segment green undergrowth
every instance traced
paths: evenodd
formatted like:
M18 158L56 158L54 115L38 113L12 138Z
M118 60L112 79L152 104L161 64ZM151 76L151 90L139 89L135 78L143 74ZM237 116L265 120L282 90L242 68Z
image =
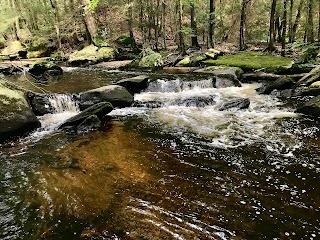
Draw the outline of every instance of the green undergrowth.
M231 55L220 56L217 60L209 60L203 61L208 65L218 66L222 65L235 67L239 67L245 71L249 71L262 70L266 72L275 72L277 73L285 71L291 67L293 63L291 59L271 54L267 53L257 52L242 52Z

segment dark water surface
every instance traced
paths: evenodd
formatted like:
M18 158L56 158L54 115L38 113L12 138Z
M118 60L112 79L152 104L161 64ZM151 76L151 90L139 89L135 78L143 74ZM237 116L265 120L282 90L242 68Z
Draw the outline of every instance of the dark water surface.
M242 88L212 89L201 82L202 89L196 88L191 91L168 91L167 75L152 77L162 79L145 93L136 96L136 100L144 102L157 100L167 103L155 110L144 107L118 110L111 114L115 120L105 124L101 130L80 136L53 131L40 136L36 133L15 143L0 146L0 239L199 239L320 239L320 158L319 121L298 117L272 96L257 96L253 90L255 86L247 85ZM77 71L65 74L65 81L47 85L47 89L53 92L79 92L90 88L99 87L133 74ZM216 103L232 95L247 96L251 99L250 109L219 112L214 105L203 108L176 105L183 100L195 95L213 96ZM183 76L188 80L195 76Z

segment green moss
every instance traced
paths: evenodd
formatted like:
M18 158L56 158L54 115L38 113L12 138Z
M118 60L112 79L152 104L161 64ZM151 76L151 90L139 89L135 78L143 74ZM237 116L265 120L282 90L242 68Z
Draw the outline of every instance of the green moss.
M126 47L130 47L134 46L135 42L136 41L132 38L128 36L123 35L119 37L116 41L119 45Z
M191 60L190 57L187 57L177 63L176 66L189 66L191 64Z
M38 68L38 66L42 66L46 68L54 68L52 67L56 66L53 62L44 60L39 60L35 61L32 65L31 63L30 70L37 66Z
M100 36L96 36L94 39L94 44L99 47L109 47L110 45L109 41L108 43L106 39Z
M109 47L105 47L99 48L93 45L89 45L80 51L77 51L72 54L69 59L70 62L79 61L83 61L94 62L112 59L115 57L115 51L113 48Z
M109 47L103 47L98 50L98 52L97 57L98 61L113 59L115 58L115 50L113 48Z
M291 59L287 58L266 53L256 52L242 52L232 55L227 55L219 57L217 60L209 60L203 61L208 65L218 66L222 65L235 67L239 67L245 71L250 71L257 70L261 69L267 72L280 72L288 69L292 67L293 62Z
M38 58L42 56L44 52L45 51L28 51L27 55L27 59L28 57L29 59L32 58Z
M130 65L131 67L142 68L162 68L164 63L163 64L163 60L161 54L157 53L150 49L144 49L139 55Z
M16 53L21 50L24 49L23 45L18 41L12 41L14 42L9 42L6 48L3 49L2 54L12 54Z

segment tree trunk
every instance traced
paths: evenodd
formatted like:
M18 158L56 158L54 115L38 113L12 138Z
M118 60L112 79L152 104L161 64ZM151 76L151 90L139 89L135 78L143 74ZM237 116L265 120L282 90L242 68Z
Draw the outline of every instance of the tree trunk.
M139 25L143 40L143 44L145 44L146 40L146 37L144 25L144 12L143 12L144 10L142 0L139 0L139 7L140 5L139 12Z
M177 0L177 4L178 16L178 25L179 41L179 49L181 53L181 54L185 55L186 53L184 38L184 36L182 30L182 0Z
M282 46L281 55L284 56L285 56L286 39L287 25L287 4L288 0L284 0L283 5L284 3L283 14L282 31Z
M196 22L195 9L194 0L192 0L190 1L191 13L191 28L192 32L191 39L191 46L195 48L199 48L198 38L197 33L197 26Z
M300 0L300 3L298 8L297 13L295 20L295 22L292 29L292 42L294 42L296 38L296 35L300 21L301 17L301 13L303 5L303 1L305 0Z
M275 35L275 16L277 0L272 0L271 12L270 17L269 35L269 39L268 50L270 51L274 51L275 49L274 43Z
M318 16L318 22L319 20L318 25L318 42L320 42L320 4L319 2Z
M294 0L290 0L290 6L289 21L289 29L288 34L289 38L289 42L292 43L292 38L293 22L293 8Z
M243 0L242 3L241 13L240 20L240 36L239 40L240 42L239 46L240 51L244 50L246 49L245 40L244 32L245 28L246 16L246 7L250 0Z
M163 0L162 3L162 30L163 44L163 48L166 49L167 49L166 36L166 4L165 0Z
M53 8L54 12L54 23L56 31L57 40L58 44L58 48L61 49L62 47L61 39L60 34L59 21L60 23L58 8L58 6L57 6L55 1L54 0L50 0L51 6Z
M89 5L89 0L82 0L82 4L84 7L84 22L86 26L86 30L87 29L90 36L90 37L89 41L94 44L96 43L94 42L97 35L97 30L95 20L93 16L88 7Z
M312 43L314 42L314 38L313 19L313 0L308 0L307 11L307 16L306 33L306 38L307 42Z
M214 38L215 32L215 0L210 0L210 4L209 21L209 43L211 48L214 48L215 46L215 36Z

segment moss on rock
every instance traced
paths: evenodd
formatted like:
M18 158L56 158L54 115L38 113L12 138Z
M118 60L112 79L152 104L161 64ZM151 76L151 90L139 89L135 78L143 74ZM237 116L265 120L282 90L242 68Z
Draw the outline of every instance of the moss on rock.
M70 55L69 59L69 63L73 65L77 65L95 63L102 61L113 59L114 59L115 55L115 51L113 48L109 47L103 47L99 48L93 45L90 45L79 51L77 51Z
M234 67L238 67L246 71L263 70L267 72L282 72L287 70L291 68L293 63L292 59L287 58L266 53L258 52L242 52L231 55L219 56L217 60L208 60L204 61L207 65L220 66L222 65Z
M163 64L163 59L161 54L157 53L152 50L148 48L146 49L144 49L133 61L129 66L131 67L138 68L153 68L158 69L163 67L164 63Z
M9 42L9 44L3 49L1 53L6 55L15 54L19 52L21 50L25 49L25 47L20 43L22 42L16 41L11 41L13 42Z

